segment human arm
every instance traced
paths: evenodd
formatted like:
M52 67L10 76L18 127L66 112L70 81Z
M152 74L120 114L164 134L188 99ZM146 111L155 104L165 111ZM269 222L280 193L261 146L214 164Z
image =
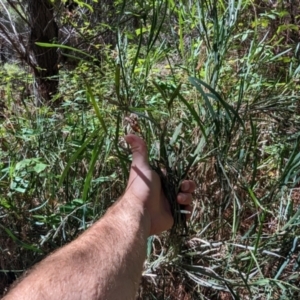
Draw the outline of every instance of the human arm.
M133 158L128 184L124 195L108 211L103 217L77 239L48 257L31 270L27 276L4 298L5 300L18 299L106 299L110 300L125 299L133 299L137 290L144 260L146 255L146 243L148 235L157 234L172 227L173 220L168 203L162 191L159 177L149 166L147 158L147 151L145 143L138 137L134 135L128 135L125 140L132 146ZM191 201L191 194L196 186L191 181L187 181L182 184L183 193L178 195L178 202L188 206Z

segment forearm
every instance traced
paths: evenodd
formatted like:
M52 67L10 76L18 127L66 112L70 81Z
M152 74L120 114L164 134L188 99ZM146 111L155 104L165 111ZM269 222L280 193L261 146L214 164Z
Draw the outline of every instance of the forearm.
M133 299L138 285L145 257L146 241L149 231L150 223L141 206L137 206L132 199L123 199L112 207L106 215L76 240L48 257L29 273L4 299L74 299L106 299L111 300L116 299Z

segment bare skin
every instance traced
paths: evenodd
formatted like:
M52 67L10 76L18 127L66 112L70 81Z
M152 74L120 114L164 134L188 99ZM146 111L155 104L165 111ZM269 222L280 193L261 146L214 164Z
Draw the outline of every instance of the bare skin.
M134 299L138 286L146 253L147 237L172 228L173 220L168 203L162 191L159 177L150 167L148 163L146 145L142 139L134 135L128 135L125 139L132 149L133 159L128 184L124 194L115 205L109 209L105 216L74 241L50 255L30 271L27 276L12 289L3 299L8 300L17 299L46 300L55 299L75 299L128 300ZM191 193L196 189L193 181L184 181L181 186L182 192L178 194L177 201L189 210L192 199Z

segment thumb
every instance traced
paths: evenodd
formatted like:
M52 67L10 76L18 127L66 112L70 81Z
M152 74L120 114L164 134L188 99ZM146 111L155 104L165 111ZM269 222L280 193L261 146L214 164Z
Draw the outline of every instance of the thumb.
M136 166L141 169L149 169L148 156L147 151L147 147L145 141L139 137L133 134L130 134L126 136L125 137L126 142L130 145L133 157L132 164L132 166Z

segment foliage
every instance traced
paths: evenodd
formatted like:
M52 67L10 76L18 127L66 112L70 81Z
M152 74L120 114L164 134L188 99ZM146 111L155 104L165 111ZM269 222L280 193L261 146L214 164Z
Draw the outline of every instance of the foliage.
M186 235L176 240L167 233L149 238L147 258L138 297L144 299L297 299L299 295L299 130L299 47L296 43L299 29L299 5L277 1L277 5L264 1L124 1L75 1L78 5L70 14L66 14L60 3L54 2L62 32L70 31L68 43L39 44L44 47L56 47L68 58L60 65L59 82L59 94L53 97L62 101L56 109L34 105L34 87L31 75L26 75L27 69L16 61L8 63L1 71L0 90L1 94L0 165L1 268L3 273L11 272L17 275L51 251L70 241L96 221L121 194L126 183L131 156L122 137L131 130L127 118L138 118L139 134L147 141L151 163L158 168L166 168L170 176L174 175L175 191L180 180L187 177L196 181L197 185L193 210ZM108 17L98 14L101 7Z

